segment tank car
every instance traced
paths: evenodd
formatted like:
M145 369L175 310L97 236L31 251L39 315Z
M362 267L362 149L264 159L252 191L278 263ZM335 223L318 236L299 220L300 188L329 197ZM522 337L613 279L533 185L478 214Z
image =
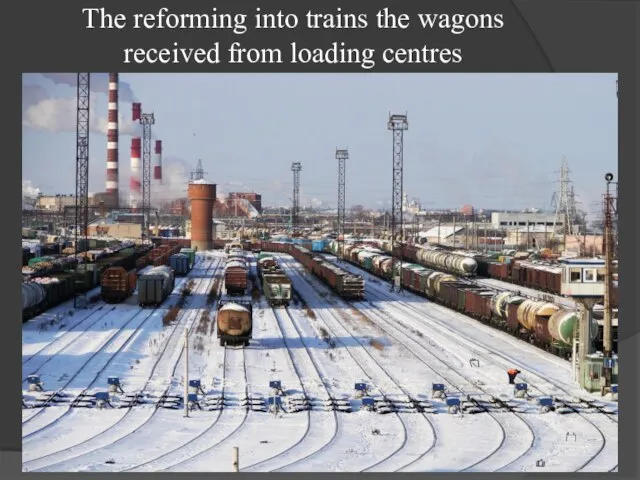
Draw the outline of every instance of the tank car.
M221 346L249 346L252 335L252 306L250 302L236 301L220 302L218 306L216 324L217 335Z

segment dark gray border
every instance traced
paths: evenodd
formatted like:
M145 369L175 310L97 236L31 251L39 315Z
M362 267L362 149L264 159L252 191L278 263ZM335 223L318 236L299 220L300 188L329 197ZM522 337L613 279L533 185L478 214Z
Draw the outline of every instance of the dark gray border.
M616 71L620 73L619 148L620 205L629 205L621 211L621 250L624 260L621 269L623 280L621 300L625 314L620 333L620 350L623 363L620 373L623 385L620 432L620 469L622 478L638 478L637 370L640 341L635 301L637 293L633 274L640 266L636 257L636 212L640 207L635 191L638 183L636 164L638 149L638 80L637 51L638 6L636 2L575 1L557 0L527 1L482 3L484 11L503 11L509 15L511 28L496 33L464 35L457 39L466 50L465 63L456 68L441 67L404 69L404 71L548 71L563 72ZM36 0L29 2L18 2L16 6L22 15L15 15L16 19L26 19L14 41L21 47L16 74L8 74L17 91L20 71L65 71L78 69L98 71L119 70L119 42L131 44L129 31L107 36L106 32L90 35L80 27L79 0L56 2ZM20 426L17 399L2 394L0 401L2 411L15 411L0 430L0 469L4 479L20 472ZM369 30L357 34L307 35L308 41L319 46L341 38L357 46L374 46L378 43L414 45L421 32L410 31L379 34ZM15 329L14 335L2 335L6 348L2 348L4 372L14 371L8 366L20 356L18 343L21 333L18 322L9 320L20 316L16 301L15 315L4 315L9 319L6 329ZM481 2L429 2L424 11L479 11ZM4 163L20 154L21 125L17 121L6 132L10 147ZM185 36L164 31L145 35L140 45L165 44ZM13 299L20 296L17 278L1 291L6 305L14 305ZM284 43L291 32L277 31L265 36L271 44ZM19 182L4 181L6 194L17 199ZM9 95L9 108L20 119L18 95ZM392 8L410 11L419 3L395 1ZM361 4L360 10L376 10L383 3L376 0ZM17 251L10 235L1 239L7 252ZM7 215L7 230L18 232L19 218L13 219ZM113 0L109 6L128 4L131 9L143 3ZM213 35L191 37L200 44L211 42ZM180 7L186 10L189 4L208 8L214 5L182 1ZM242 2L215 3L222 10L235 5L237 10ZM341 3L330 1L321 3L328 11ZM426 39L436 44L440 39L431 33ZM276 7L295 11L293 7L281 2ZM246 34L242 43L253 43ZM403 71L399 66L384 71ZM260 71L255 67L237 71ZM442 37L442 42L451 43L451 39ZM286 66L279 71L294 71ZM349 71L334 67L331 71ZM147 2L157 9L157 2ZM222 67L212 71L229 71ZM564 474L551 477L567 478ZM315 71L329 71L318 67Z

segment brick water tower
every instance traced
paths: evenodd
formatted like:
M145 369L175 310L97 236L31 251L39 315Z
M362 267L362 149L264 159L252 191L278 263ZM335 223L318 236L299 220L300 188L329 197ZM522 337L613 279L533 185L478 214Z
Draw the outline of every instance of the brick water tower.
M204 180L196 180L189 183L188 190L188 197L190 201L191 209L191 246L199 251L210 250L213 248L213 209L216 196L216 185L208 183Z

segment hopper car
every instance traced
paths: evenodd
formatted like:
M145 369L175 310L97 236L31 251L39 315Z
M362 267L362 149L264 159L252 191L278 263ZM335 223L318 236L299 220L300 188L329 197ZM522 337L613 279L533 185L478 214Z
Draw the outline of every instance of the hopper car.
M220 301L217 308L216 326L217 334L221 346L249 346L252 335L253 322L252 321L252 307L251 302L237 300L237 301Z
M563 358L569 358L571 354L573 336L579 324L579 317L576 311L567 309L552 303L533 300L512 291L502 291L478 285L469 279L426 268L419 264L404 263L402 269L401 284L403 288L426 298L445 307L455 310L491 326L507 332L520 339ZM374 255L363 255L363 251L371 247L363 247L358 251L356 247L345 257L346 261L388 282L392 277L392 258L384 253L376 253L375 249L369 250ZM599 333L599 327L596 319L592 317L592 342L596 339ZM618 351L615 343L614 350Z
M262 242L262 252L276 252L289 254L341 297L347 300L356 299L364 299L365 285L362 276L351 273L325 260L317 254L300 245L289 243L267 242Z

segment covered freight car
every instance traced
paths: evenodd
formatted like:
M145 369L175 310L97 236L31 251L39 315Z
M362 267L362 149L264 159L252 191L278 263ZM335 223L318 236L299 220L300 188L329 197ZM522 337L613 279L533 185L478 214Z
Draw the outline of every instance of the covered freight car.
M217 335L220 341L221 346L233 345L240 346L248 346L252 337L252 329L253 325L252 318L252 306L250 302L245 302L235 301L233 302L220 302L218 306L216 323Z
M226 265L224 275L226 293L230 295L243 295L246 293L247 285L248 269L246 263L237 259L229 261Z
M127 272L123 267L108 267L102 275L100 284L101 286L101 296L104 301L108 303L121 303L132 295L136 288L137 278L137 274L135 268Z
M138 302L140 306L156 306L161 304L171 293L175 286L175 279L173 271L169 266L160 266L151 268L151 269L138 277L137 287L138 291Z
M173 269L176 276L184 276L188 274L191 269L192 265L189 255L179 253L172 255L169 259L169 266Z
M272 306L283 305L288 306L292 296L292 284L289 278L284 273L274 274L271 273L263 275L263 288L264 294L268 302Z

